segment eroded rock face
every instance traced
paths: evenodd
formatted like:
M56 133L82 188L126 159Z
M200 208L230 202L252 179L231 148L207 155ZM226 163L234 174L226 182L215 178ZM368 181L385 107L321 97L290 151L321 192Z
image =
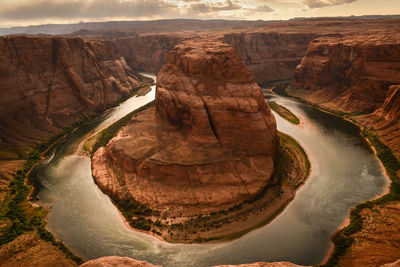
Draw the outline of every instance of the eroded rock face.
M243 32L241 33L235 33L225 34L223 38L224 41L235 46L241 59L252 73L259 84L265 84L272 81L281 80L288 80L292 79L296 67L300 62L306 53L309 43L319 35L312 33L290 33L268 32Z
M247 70L244 64L240 62L233 47L221 42L204 42L192 40L177 46L168 56L168 62L161 70L158 75L157 85L156 108L159 115L174 125L189 133L194 140L198 140L202 143L217 143L222 147L245 152L249 154L273 154L275 138L275 132L268 129L275 129L275 121L265 103L264 97L252 76Z
M132 122L110 141L106 148L99 149L93 157L92 163L93 177L103 191L120 199L131 197L141 203L172 216L194 216L228 208L256 196L268 185L273 169L273 161L275 150L276 128L275 119L266 105L261 90L237 55L233 47L218 41L198 39L184 42L171 51L166 64L158 74L155 108L151 108L133 118Z
M371 114L366 115L362 116L358 119L363 125L369 128L373 128L383 142L390 147L398 158L400 158L400 91L400 85L393 85L388 87L384 103L376 110Z
M106 257L102 257L97 259L91 260L79 266L82 267L161 267L159 266L153 265L147 262L143 261L136 260L128 257L113 256L110 256Z
M301 94L304 99L331 109L339 110L356 115L360 113L369 115L352 116L361 124L369 128L373 128L385 144L392 148L396 155L400 158L400 126L399 122L400 114L400 94L399 90L400 78L400 35L392 33L375 33L368 35L355 35L338 38L323 38L317 39L310 44L307 54L297 68L293 82L298 89L306 89L308 92Z
M128 96L141 85L141 78L130 69L123 58L117 54L115 47L108 41L85 41L79 38L47 37L33 37L15 36L0 38L0 89L1 93L0 106L0 147L6 146L19 152L23 152L27 148L43 141L50 136L59 133L64 128L111 106L124 96Z
M326 37L317 39L310 43L307 53L296 70L293 82L298 88L309 90L310 99L314 98L322 104L326 102L333 106L346 112L355 113L369 113L374 111L384 103L389 85L400 84L400 35L381 33L383 34L377 34L353 36L345 36L340 38Z
M133 70L142 71L153 73L157 73L166 62L166 59L169 51L173 49L175 45L181 42L182 38L179 36L171 34L154 34L150 35L139 35L131 37L122 38L116 39L113 41L121 54L123 55L128 65L132 67Z
M227 265L213 266L216 267L311 267L309 266L302 266L294 264L290 262L257 262L255 263L244 264L236 265Z
M235 46L241 60L247 67L254 76L256 81L260 84L264 84L272 81L281 80L287 80L292 78L296 67L306 53L308 44L319 35L312 33L288 33L266 32L236 32L232 33L227 33L219 36L224 42ZM166 62L168 52L185 38L177 34L170 33L168 34L156 34L140 35L113 40L121 54L133 69L148 72L158 72ZM194 38L198 34L193 33L190 38Z

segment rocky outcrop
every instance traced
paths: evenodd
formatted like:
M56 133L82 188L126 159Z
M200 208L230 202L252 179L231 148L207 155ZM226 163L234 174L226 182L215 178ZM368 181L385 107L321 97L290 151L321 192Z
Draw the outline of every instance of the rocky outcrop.
M340 38L326 37L317 39L310 43L307 53L296 70L293 82L296 87L309 91L307 98L315 102L351 113L372 113L384 103L389 85L400 84L400 34L377 34L353 36L345 36Z
M227 265L213 266L216 267L311 267L309 266L302 266L294 264L290 262L258 262L256 263L245 264L235 265Z
M112 139L106 147L101 148L94 154L92 162L93 177L103 192L121 200L131 197L138 202L159 211L166 216L193 216L223 210L255 197L268 185L273 169L276 133L275 119L266 104L261 90L237 55L232 46L213 40L196 39L181 43L169 53L167 63L158 74L155 107L147 110L136 117Z
M371 114L366 115L358 117L357 120L365 126L374 130L379 136L382 141L391 148L397 157L400 158L400 101L400 85L393 85L388 88L386 93L386 97L384 103L375 111Z
M396 261L395 262L386 264L381 266L382 267L396 267L400 266L400 259Z
M397 201L389 204L377 206L372 210L367 208L363 209L360 213L363 224L362 229L353 235L354 242L350 248L345 253L338 262L337 266L353 266L357 267L365 266L369 267L376 266L386 267L391 266L396 267L400 266L399 258L400 260L400 252L399 248L400 244L399 234L400 224L400 203Z
M173 49L175 45L182 41L183 38L176 35L168 34L155 34L151 35L139 35L131 37L115 39L114 42L121 55L123 55L128 65L135 70L153 73L157 73L166 62L166 59L169 51Z
M400 126L398 122L400 117L399 101L400 67L400 34L375 33L367 35L346 36L341 38L323 38L317 39L310 44L306 55L296 70L293 83L297 88L292 93L328 109L337 110L350 114L360 124L374 130L385 144L392 148L396 155L400 157L399 131Z
M0 147L6 150L12 150L18 153L23 153L27 147L31 147L45 140L50 136L61 132L65 128L113 105L122 98L130 95L133 91L141 86L141 77L134 73L127 65L123 57L118 54L113 44L107 41L85 41L79 38L49 37L33 37L15 36L0 38L0 87L2 96L0 100Z
M231 44L235 46L242 61L244 62L259 84L265 84L272 81L281 80L288 80L292 79L296 67L300 62L306 53L309 43L319 35L312 33L291 33L269 32L243 32L241 33L235 33L225 34L223 38L224 42Z
M102 257L97 259L91 260L79 266L82 267L161 267L159 266L153 265L144 261L141 261L137 260L127 257L111 256L107 256L109 257Z

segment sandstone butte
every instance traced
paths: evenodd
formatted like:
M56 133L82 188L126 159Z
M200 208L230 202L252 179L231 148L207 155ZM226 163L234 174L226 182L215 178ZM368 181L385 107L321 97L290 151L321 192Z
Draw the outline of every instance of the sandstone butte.
M133 72L111 42L98 40L86 41L80 38L12 36L0 38L0 89L1 93L0 104L0 154L6 158L14 158L18 154L22 154L30 148L52 136L61 132L67 127L116 104L121 98L129 96L142 85L144 78Z
M391 148L398 157L400 157L400 110L399 106L400 102L400 33L382 33L366 34L338 37L325 37L316 39L310 44L306 55L296 69L293 81L294 86L301 90L292 90L293 93L311 102L332 110L338 110L349 114L360 124L374 130L383 142Z
M158 72L155 106L138 115L110 141L106 147L102 147L93 155L92 166L94 180L103 192L117 199L131 198L167 216L193 216L223 210L254 197L266 187L273 171L276 135L276 122L264 99L261 89L240 59L232 46L216 40L195 39L185 41L177 46L169 53L166 65Z

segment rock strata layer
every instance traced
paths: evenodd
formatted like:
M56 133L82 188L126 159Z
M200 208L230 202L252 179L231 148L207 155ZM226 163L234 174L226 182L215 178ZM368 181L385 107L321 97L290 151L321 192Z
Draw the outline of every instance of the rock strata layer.
M288 80L292 79L296 67L300 62L306 53L309 43L319 35L312 33L291 33L269 32L243 32L241 33L235 33L225 34L223 38L224 41L235 46L241 59L252 73L259 84L264 84L278 80Z
M400 134L398 121L400 116L399 102L400 66L400 34L376 33L372 34L345 36L340 38L326 37L317 39L311 42L306 55L296 70L293 82L295 86L303 92L299 95L309 101L320 105L329 109L338 110L349 113L358 121L369 128L373 128L384 143L391 147L398 156L400 156ZM363 114L363 116L356 115Z
M292 78L296 67L306 53L308 45L314 38L321 36L314 33L290 33L268 32L235 32L224 34L218 37L226 43L235 46L241 60L247 67L254 76L256 81L260 84L264 84L272 81L281 80L288 80ZM175 46L186 37L182 35L170 33L168 34L144 34L130 37L113 39L113 41L121 54L126 60L128 65L134 70L157 73L166 62L168 52L172 50ZM196 33L192 33L189 38L195 38Z
M91 260L79 266L82 267L161 267L159 266L153 265L144 261L141 261L133 259L128 257L112 256L108 256L106 257L102 257L97 259Z
M255 197L268 185L273 169L276 134L276 125L274 117L266 105L262 92L232 47L219 41L198 39L183 42L175 47L168 55L167 63L158 74L155 107L147 110L137 116L110 141L107 147L102 147L94 154L92 162L93 177L103 192L122 200L131 198L168 216L193 216L223 210Z
M175 45L182 41L183 38L177 35L168 34L153 34L151 35L139 35L131 37L121 38L115 39L114 42L120 54L123 55L128 65L135 70L153 73L157 73L166 62L166 59L169 51L173 49Z
M0 149L4 151L12 151L21 153L30 147L45 140L50 136L61 132L63 128L69 127L74 123L105 109L116 103L120 98L129 96L133 91L141 86L141 77L133 72L127 65L124 58L120 56L112 43L107 41L85 41L79 38L12 36L14 37L0 37L0 89L2 96L0 100Z

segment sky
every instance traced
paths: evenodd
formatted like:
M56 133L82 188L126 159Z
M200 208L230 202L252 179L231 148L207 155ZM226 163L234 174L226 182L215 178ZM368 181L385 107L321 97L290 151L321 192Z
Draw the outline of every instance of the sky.
M94 21L139 20L171 19L176 18L219 19L272 20L284 20L299 17L306 17L368 15L381 15L400 14L400 0L248 0L244 1L236 0L118 0L0 0L0 27L22 26L55 23L73 23Z

